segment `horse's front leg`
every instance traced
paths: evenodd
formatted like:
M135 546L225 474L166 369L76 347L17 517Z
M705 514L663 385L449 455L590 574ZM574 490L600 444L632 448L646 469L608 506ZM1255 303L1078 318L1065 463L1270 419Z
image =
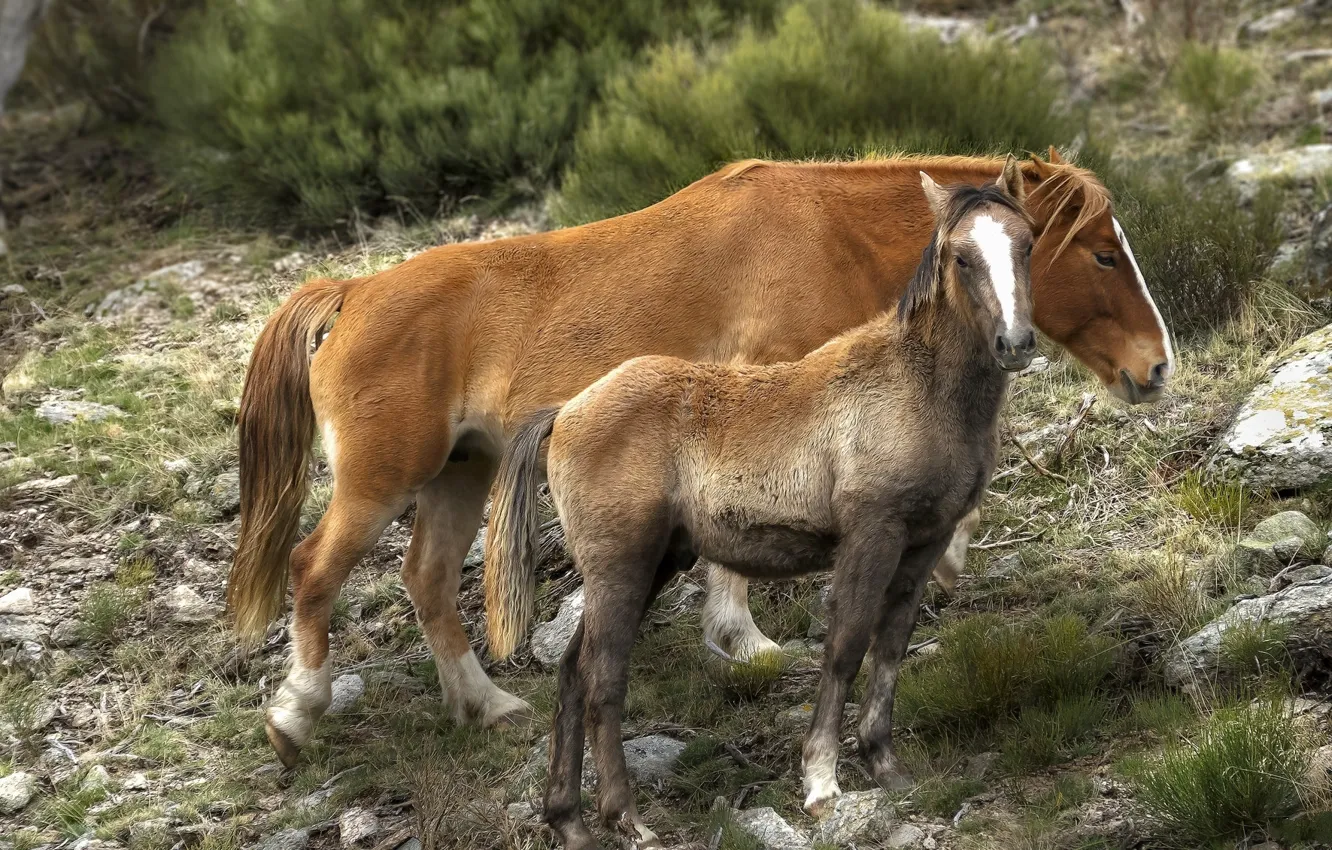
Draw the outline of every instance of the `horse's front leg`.
M932 569L936 569L941 555L950 544L951 537L944 537L929 544L912 548L904 553L897 570L884 592L881 612L871 654L873 664L860 713L859 736L861 750L869 764L874 778L883 787L898 791L910 787L915 780L899 763L892 740L892 716L898 672L917 620L921 598Z
M781 647L762 633L754 622L749 606L747 593L748 579L712 561L702 560L701 564L707 568L707 581L706 597L702 615L702 623L705 640L739 662L748 662L765 653L782 653Z
M964 571L970 542L980 522L979 505L960 521L954 531L949 544L933 570L934 577L942 589L951 596L954 592L957 580Z
M828 802L840 794L836 778L840 728L848 692L858 672L879 620L883 591L897 569L905 534L900 525L866 521L844 534L835 554L830 626L818 694L802 754L806 812L819 817Z

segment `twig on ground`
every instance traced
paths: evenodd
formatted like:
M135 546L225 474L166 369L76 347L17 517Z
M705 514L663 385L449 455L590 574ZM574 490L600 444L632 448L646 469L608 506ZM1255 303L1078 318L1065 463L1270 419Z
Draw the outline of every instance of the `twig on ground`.
M1076 413L1054 455L1051 465L1057 465L1061 460L1065 451L1071 442L1073 437L1083 424L1089 412L1096 402L1096 395L1092 393L1084 393L1077 413Z
M1015 545L1037 539L1041 536L1041 532L1035 532L1030 534L987 543L976 543L970 544L969 548L975 550L987 550Z
M750 759L731 743L723 743L724 750L741 766L753 770L766 777L772 777L771 771L757 764Z
M1018 439L1014 437L1010 437L1010 442L1017 447L1028 463L1041 475L1061 482L1065 484L1071 483L1066 477L1051 471L1044 466L1031 455Z

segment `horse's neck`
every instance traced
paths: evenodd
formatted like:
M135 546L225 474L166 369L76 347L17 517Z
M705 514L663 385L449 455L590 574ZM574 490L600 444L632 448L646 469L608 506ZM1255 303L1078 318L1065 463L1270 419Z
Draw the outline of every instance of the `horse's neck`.
M996 364L988 344L980 338L967 318L957 312L942 293L936 293L932 301L908 321L906 334L929 352L932 366L930 385L933 395L944 409L955 411L969 427L983 428L996 423L1007 385L1007 376Z

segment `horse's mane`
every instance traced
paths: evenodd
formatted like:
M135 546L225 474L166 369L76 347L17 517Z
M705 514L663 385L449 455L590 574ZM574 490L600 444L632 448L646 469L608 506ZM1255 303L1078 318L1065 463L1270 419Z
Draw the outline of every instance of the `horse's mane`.
M969 213L986 204L994 204L1012 210L1030 224L1030 216L1014 198L993 183L978 187L966 184L949 187L947 206L943 215L937 219L933 235L925 248L912 280L899 301L897 313L898 319L903 322L909 321L916 311L929 302L942 280L940 261L941 246L946 235L952 232Z

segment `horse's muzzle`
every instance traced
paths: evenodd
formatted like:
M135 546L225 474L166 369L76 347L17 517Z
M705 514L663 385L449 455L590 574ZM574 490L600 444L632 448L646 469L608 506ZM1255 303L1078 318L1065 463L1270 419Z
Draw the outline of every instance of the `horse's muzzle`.
M1158 380L1154 379L1152 383L1147 385L1141 385L1125 370L1121 369L1119 375L1120 379L1119 383L1111 388L1113 393L1129 404L1138 404L1155 402L1161 398L1165 390L1165 380L1163 376Z

